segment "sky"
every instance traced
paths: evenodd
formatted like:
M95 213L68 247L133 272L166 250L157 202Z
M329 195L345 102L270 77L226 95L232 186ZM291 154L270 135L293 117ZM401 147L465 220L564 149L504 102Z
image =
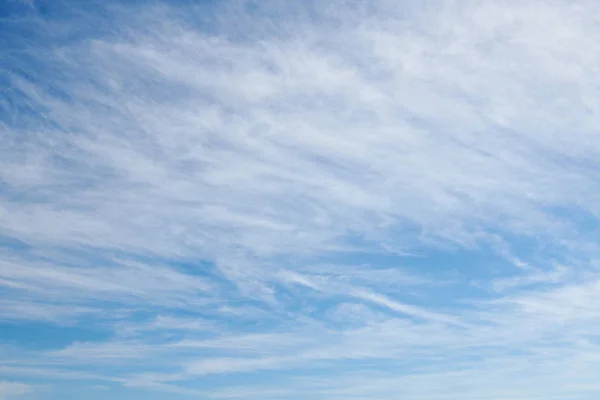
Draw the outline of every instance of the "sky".
M478 1L410 0L207 1L162 0L86 1L0 0L0 400L159 400L447 400L592 400L600 396L600 83L600 2L588 0Z

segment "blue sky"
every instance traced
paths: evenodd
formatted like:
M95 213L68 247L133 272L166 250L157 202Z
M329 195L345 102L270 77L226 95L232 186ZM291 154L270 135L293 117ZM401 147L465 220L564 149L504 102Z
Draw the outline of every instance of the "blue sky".
M321 2L177 1L0 1L0 381L0 400L129 399L360 400L595 400L600 392L600 249L597 242L600 205L600 100L598 85L600 6L596 1L325 1Z

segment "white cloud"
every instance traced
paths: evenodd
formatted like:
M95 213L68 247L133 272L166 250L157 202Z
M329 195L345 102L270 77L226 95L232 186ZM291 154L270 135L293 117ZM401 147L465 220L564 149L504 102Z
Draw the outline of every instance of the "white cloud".
M600 6L592 1L516 3L501 1L431 2L428 7L407 2L378 1L285 6L265 2L250 18L243 2L218 5L209 29L199 6L155 6L135 11L123 5L105 22L111 32L43 47L31 43L35 65L17 60L0 72L10 85L1 111L10 117L0 124L0 244L0 288L10 296L0 302L0 319L102 324L116 333L104 341L81 340L57 350L35 352L16 349L4 369L17 379L47 374L59 381L85 363L106 370L88 380L112 379L130 386L220 398L285 398L300 390L311 398L442 399L449 393L464 399L587 399L600 389L592 372L598 369L598 283L596 227L600 211L598 174L600 107L596 78L600 52L595 42ZM288 371L282 380L245 387L215 386L206 394L187 386L216 374L253 374ZM470 281L492 292L474 291ZM98 16L86 15L72 27ZM57 364L70 371L51 372Z
M7 381L0 381L0 399L11 399L18 396L27 394L32 392L32 387L23 383Z
M47 134L53 141L43 153L16 143L16 154L35 152L47 177L69 185L69 195L57 193L53 186L38 189L52 196L54 204L6 202L6 229L22 239L61 241L169 252L200 248L207 252L225 236L230 243L257 254L309 250L351 230L384 239L390 228L414 227L432 236L468 243L484 226L542 234L544 229L556 228L553 215L544 212L543 206L579 203L593 210L594 183L570 162L558 162L557 131L571 125L564 116L553 130L550 120L558 114L558 99L541 97L540 86L569 88L560 94L570 99L587 75L584 62L580 75L565 74L586 40L572 47L580 27L568 18L562 22L573 38L554 30L543 42L552 63L536 58L541 40L527 22L533 11L507 8L502 19L488 19L497 6L470 5L459 12L450 8L428 37L401 27L382 28L384 5L378 18L358 27L348 26L344 36L325 37L326 26L312 26L313 34L323 42L319 48L308 38L279 39L267 37L260 43L240 44L196 32L155 25L153 35L141 32L128 42L100 41L62 50L73 73L86 81L67 82L81 109L74 114L67 103L36 88L39 105L51 108L57 124L89 133L83 136ZM77 150L64 154L80 169L68 170L50 160L53 153L74 145ZM553 26L556 11L547 5L535 10L537 26ZM595 145L576 139L568 147L594 152ZM436 23L441 14L422 15L414 24ZM511 109L504 121L492 123L499 107ZM353 41L365 62L356 61L346 42ZM106 82L130 82L131 89L106 86ZM542 70L531 83L521 75ZM565 7L564 14L579 17L579 10ZM532 121L540 121L539 131L529 131ZM593 127L594 113L582 120ZM14 189L28 184L20 178ZM46 217L52 225L35 223ZM525 66L516 71L509 63ZM151 80L155 89L141 84ZM507 23L520 28L507 31ZM514 55L504 63L506 53ZM210 65L230 66L212 69Z

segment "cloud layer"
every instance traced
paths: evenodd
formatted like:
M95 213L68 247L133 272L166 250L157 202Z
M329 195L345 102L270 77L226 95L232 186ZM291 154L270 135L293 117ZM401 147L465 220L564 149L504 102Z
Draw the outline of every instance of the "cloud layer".
M0 320L15 335L0 333L0 371L16 383L5 382L9 396L20 385L46 384L48 399L70 389L85 394L132 391L137 398L155 392L203 398L284 399L592 399L597 392L599 290L597 230L599 208L600 104L595 80L600 50L595 42L600 8L595 2L430 2L382 2L260 3L92 5L91 11L74 9L67 1L47 10L35 5L7 19L11 41L2 51L1 80L6 83L0 115ZM59 331L59 338L37 346L33 329Z

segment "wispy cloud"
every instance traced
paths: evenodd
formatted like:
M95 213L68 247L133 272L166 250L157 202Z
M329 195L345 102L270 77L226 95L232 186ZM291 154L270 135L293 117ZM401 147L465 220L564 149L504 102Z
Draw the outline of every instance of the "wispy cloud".
M3 359L0 393L18 394L41 380L64 388L75 378L89 388L106 384L107 390L151 390L213 398L299 398L297 392L310 399L444 399L450 394L463 399L591 399L600 389L593 373L600 365L598 342L598 194L600 103L595 82L600 53L595 42L600 6L591 1L522 3L436 0L418 4L406 1L297 3L227 1L216 4L92 4L93 11L76 9L67 1L5 17L10 44L0 54L0 79L4 86L0 108L0 311ZM58 345L42 347L17 330L50 332L57 326L69 333Z
M7 381L0 381L0 398L4 400L5 399L10 399L15 398L18 396L27 394L32 391L32 387L23 383Z

